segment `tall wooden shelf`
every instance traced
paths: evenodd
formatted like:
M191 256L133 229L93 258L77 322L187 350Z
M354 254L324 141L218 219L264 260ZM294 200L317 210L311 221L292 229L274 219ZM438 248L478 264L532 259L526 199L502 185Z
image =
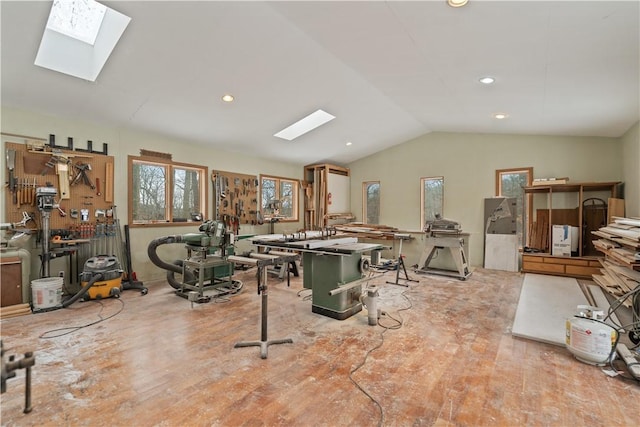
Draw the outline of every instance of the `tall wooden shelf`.
M610 198L619 198L621 194L620 186L621 182L584 182L580 183L555 184L524 187L524 206L533 203L532 195L546 195L547 200L546 209L548 217L547 237L549 252L534 254L524 253L522 260L522 272L538 273L585 278L591 278L592 274L597 273L600 266L598 258L584 254L583 247L583 229L584 211L583 203L586 199L586 194L594 192L608 192ZM553 195L558 193L577 193L578 198L577 215L578 239L578 257L569 257L555 256L551 255L553 225L562 225L566 223L560 209L554 212L553 201ZM615 214L623 215L623 211ZM525 213L530 210L524 209Z
M330 187L330 174L348 178L350 175L350 170L344 167L328 164L312 164L304 167L304 191L305 195L304 202L304 227L308 230L315 230L327 227L331 219L353 219L352 215L346 207L340 211L336 211L331 204L336 202L335 198L343 195L343 189L348 196L349 188L336 188L332 190ZM337 189L340 195L335 194Z

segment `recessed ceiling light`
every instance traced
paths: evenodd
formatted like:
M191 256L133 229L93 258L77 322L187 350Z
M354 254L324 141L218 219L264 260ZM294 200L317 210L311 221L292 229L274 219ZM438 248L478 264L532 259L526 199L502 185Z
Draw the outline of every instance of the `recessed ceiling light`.
M452 7L459 7L463 6L467 4L468 0L447 0L448 5Z
M495 82L495 80L494 78L489 76L486 76L479 79L480 82L487 85L491 84Z
M496 113L495 115L494 113L494 118L501 120L506 118L509 116L505 113Z
M322 110L318 110L313 113L296 122L288 127L273 135L290 141L334 119L334 116Z
M224 94L221 99L225 102L232 102L234 99L233 95L228 94Z
M351 146L352 144L351 140L350 142L349 140L347 143L346 141L346 146Z

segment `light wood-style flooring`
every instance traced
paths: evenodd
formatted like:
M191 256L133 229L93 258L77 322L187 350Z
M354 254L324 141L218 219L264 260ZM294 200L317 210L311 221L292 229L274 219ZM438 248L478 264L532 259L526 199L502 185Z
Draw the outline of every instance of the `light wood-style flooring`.
M600 368L578 362L564 348L512 337L510 332L523 278L521 274L478 269L465 281L436 276L410 275L421 280L407 288L382 283L394 279L393 271L374 281L381 284L380 308L393 317L404 319L400 330L368 325L366 310L342 322L313 313L300 277L292 281L290 288L276 278L269 278L269 339L292 338L294 343L268 347L268 359L261 359L259 347L234 348L235 342L260 339L260 304L254 272L243 273L244 291L225 302L192 305L176 295L167 283L151 283L149 294L143 297L136 291L125 291L120 300L75 303L70 308L3 320L0 324L7 354L35 351L36 365L33 370L32 412L24 415L24 369L7 382L7 392L1 395L2 426L308 426L634 426L640 423L640 385L604 375ZM81 326L109 316L121 309L113 318L57 338L43 339L38 336L56 328ZM369 351L366 363L352 375L354 380L379 403L379 407L349 380L350 372L362 364ZM389 316L382 316L381 323L387 327L396 324Z

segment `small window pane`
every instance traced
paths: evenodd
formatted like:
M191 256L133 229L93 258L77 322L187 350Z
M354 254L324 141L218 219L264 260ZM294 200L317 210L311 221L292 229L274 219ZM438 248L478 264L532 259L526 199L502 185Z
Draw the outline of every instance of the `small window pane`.
M262 179L261 194L262 195L261 200L261 204L263 211L269 212L269 205L277 199L276 194L276 181L271 179Z
M199 213L200 209L200 198L199 175L198 171L184 168L174 168L174 182L173 205L173 215L174 219L178 218L185 219L190 219L192 213Z
M379 224L380 196L380 186L379 182L369 182L365 184L365 214L364 219L366 224Z
M286 217L293 217L293 192L294 188L293 183L289 181L281 180L280 185L280 195L281 209L280 214Z
M423 178L423 216L425 222L435 220L437 215L443 216L444 179L440 177L435 178Z
M166 220L166 174L167 172L166 167L162 166L135 162L133 165L133 217L134 221L149 221Z
M517 228L517 234L519 241L523 241L524 219L523 197L524 193L523 187L529 186L531 178L529 169L518 170L512 169L510 170L499 170L497 171L499 178L499 188L497 196L499 196L516 199L517 213L517 218L516 222Z

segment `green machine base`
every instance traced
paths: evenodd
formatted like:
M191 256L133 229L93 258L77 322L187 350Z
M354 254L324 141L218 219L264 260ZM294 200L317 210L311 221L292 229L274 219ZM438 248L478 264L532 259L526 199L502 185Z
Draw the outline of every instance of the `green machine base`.
M345 284L363 278L360 269L361 253L340 256L311 253L303 253L303 273L304 288L312 288L312 312L336 319L343 320L361 311L362 305L359 298L362 292L362 286L357 286L335 295L330 295L329 292L339 287L339 284Z
M312 312L339 320L344 320L361 311L362 309L362 305L363 304L359 303L346 310L340 312L318 306L312 304Z

